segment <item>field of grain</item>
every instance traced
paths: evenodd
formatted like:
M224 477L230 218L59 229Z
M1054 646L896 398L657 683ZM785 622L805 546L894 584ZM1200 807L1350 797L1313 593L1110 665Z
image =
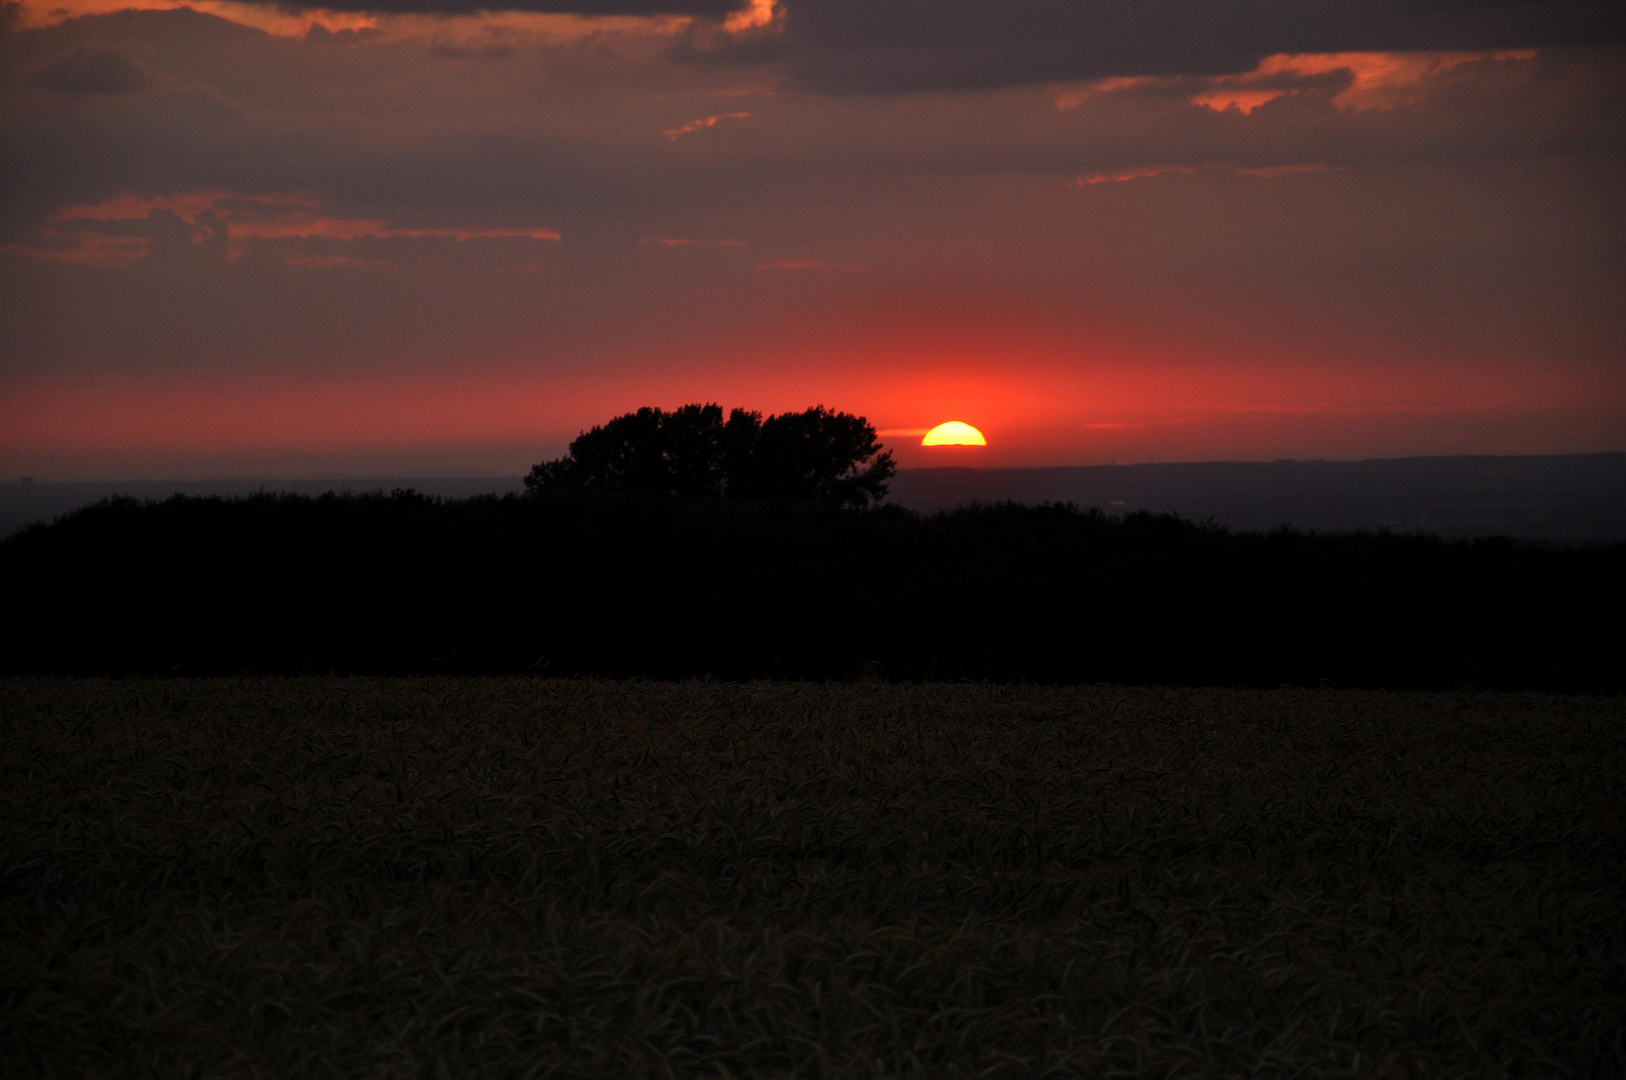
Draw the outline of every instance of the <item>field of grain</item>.
M1626 1064L1626 700L1525 695L941 685L313 679L0 681L0 1057L17 1076L869 1077L874 1076L1621 1076Z

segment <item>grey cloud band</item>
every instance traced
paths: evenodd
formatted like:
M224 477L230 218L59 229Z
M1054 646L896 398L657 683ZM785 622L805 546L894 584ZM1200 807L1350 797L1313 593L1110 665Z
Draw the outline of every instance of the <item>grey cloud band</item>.
M1353 0L1312 4L1288 0L1245 0L1226 4L1197 0L780 0L773 25L741 34L715 33L717 20L747 6L746 0L498 0L335 0L310 7L391 14L471 15L493 10L608 16L691 16L701 21L675 48L676 58L701 63L780 62L795 86L838 93L983 88L1109 76L1226 74L1249 70L1264 56L1276 53L1482 49L1592 45L1626 41L1626 6L1612 0L1436 0L1403 4L1394 0Z

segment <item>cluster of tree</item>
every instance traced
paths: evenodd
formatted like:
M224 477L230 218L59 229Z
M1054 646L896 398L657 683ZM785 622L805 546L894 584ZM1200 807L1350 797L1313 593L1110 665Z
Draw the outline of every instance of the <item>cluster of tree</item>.
M818 407L766 417L757 412L734 408L726 418L718 404L690 404L669 412L647 407L623 415L582 434L571 443L566 457L535 465L525 479L526 488L534 494L648 494L695 499L794 499L861 508L880 503L896 470L890 451L883 451L867 419Z
M391 495L106 502L0 541L0 673L148 674L526 672L656 677L973 679L1216 685L1464 686L1619 693L1626 687L1626 545L1572 549L1384 534L1237 533L1163 516L1002 505L924 516L890 505L860 513L811 501L549 495L443 501L402 493Z

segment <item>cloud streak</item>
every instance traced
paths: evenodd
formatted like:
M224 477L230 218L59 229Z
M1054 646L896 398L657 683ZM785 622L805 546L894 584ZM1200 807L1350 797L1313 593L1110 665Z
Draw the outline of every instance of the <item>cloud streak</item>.
M715 127L720 123L727 120L742 120L750 117L751 113L747 111L737 111L721 114L716 114L687 122L679 126L663 130L663 134L670 140L675 141L686 135Z
M144 224L166 220L184 223L190 244L200 246L215 238L224 239L224 256L232 261L275 241L448 240L458 243L480 240L561 241L558 230L544 228L394 227L381 220L333 217L322 214L320 201L302 194L241 195L215 190L156 197L123 194L94 205L68 207L55 215L33 243L7 245L7 253L104 269L126 267L151 255L152 237L132 232ZM309 267L374 267L386 265L382 260L295 251L283 253L286 265Z

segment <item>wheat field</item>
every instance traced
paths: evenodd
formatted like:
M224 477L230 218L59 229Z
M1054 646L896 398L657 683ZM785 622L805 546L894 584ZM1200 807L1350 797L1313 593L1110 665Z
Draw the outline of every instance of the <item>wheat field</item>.
M925 684L309 678L0 681L0 1056L14 1075L94 1077L798 1077L1621 1076L1626 1070L1626 705L1620 698L1286 689L1273 691Z

